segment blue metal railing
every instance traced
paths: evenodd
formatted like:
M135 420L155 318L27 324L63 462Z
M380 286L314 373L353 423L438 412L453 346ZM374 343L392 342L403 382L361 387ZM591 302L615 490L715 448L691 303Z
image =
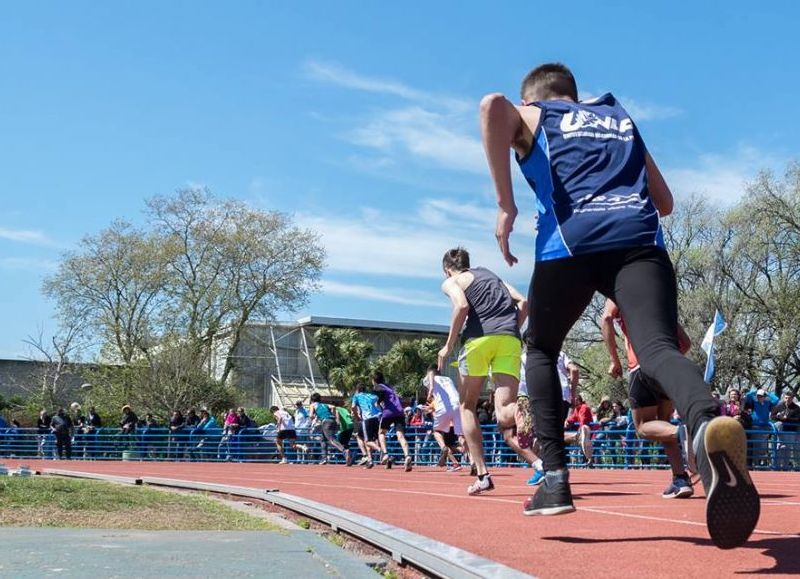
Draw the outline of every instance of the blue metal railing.
M143 428L126 435L116 428L103 428L91 433L75 433L70 439L72 459L103 460L191 461L275 462L279 460L274 424L259 428L248 428L234 434L227 434L218 428L205 430L189 429L171 433L167 428ZM633 427L625 429L600 429L592 432L593 466L601 468L670 468L662 445L638 438ZM769 470L800 470L800 432L778 431L773 424L765 428L748 430L748 460L752 469ZM0 458L30 458L57 459L59 446L66 456L66 440L59 442L53 433L40 433L35 429L0 429ZM290 462L313 463L325 458L334 463L344 462L343 456L330 447L327 458L322 456L322 435L318 431L300 429L297 442L305 448L295 450L286 444L286 457ZM483 430L485 459L490 466L524 466L524 462L505 444L501 434L494 425L484 425ZM440 452L429 427L408 427L405 432L415 464L428 465L437 463ZM566 446L572 467L588 466L583 453L576 444ZM391 430L387 439L388 453L399 462L403 457L399 443ZM354 437L349 446L355 457L360 456Z

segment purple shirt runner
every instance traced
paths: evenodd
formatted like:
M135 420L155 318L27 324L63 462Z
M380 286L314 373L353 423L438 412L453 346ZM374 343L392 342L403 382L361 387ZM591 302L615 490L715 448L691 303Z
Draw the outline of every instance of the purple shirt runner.
M383 408L381 418L387 418L405 414L404 413L402 403L396 392L390 387L384 384L379 384L375 386L375 391L383 401Z

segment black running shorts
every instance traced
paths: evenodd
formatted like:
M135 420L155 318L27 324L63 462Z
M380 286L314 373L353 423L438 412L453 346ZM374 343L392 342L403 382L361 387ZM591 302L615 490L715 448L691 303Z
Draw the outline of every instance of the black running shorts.
M658 384L653 380L644 375L638 367L630 373L629 388L629 397L631 408L635 409L647 407L657 406L661 401L669 399Z

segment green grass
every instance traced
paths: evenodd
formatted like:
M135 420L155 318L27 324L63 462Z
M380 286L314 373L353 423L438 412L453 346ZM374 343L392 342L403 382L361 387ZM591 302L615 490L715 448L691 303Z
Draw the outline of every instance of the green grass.
M237 511L201 495L190 495L159 491L150 488L118 485L104 482L44 477L0 477L0 526L103 528L156 530L279 530L267 520Z

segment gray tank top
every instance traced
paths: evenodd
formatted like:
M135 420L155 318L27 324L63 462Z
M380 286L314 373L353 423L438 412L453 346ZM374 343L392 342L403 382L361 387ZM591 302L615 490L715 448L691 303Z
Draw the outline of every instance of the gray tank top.
M464 290L469 306L469 311L465 327L461 335L464 339L492 335L511 335L519 337L516 304L501 279L492 272L484 268L479 267L468 270L475 276L473 282Z

